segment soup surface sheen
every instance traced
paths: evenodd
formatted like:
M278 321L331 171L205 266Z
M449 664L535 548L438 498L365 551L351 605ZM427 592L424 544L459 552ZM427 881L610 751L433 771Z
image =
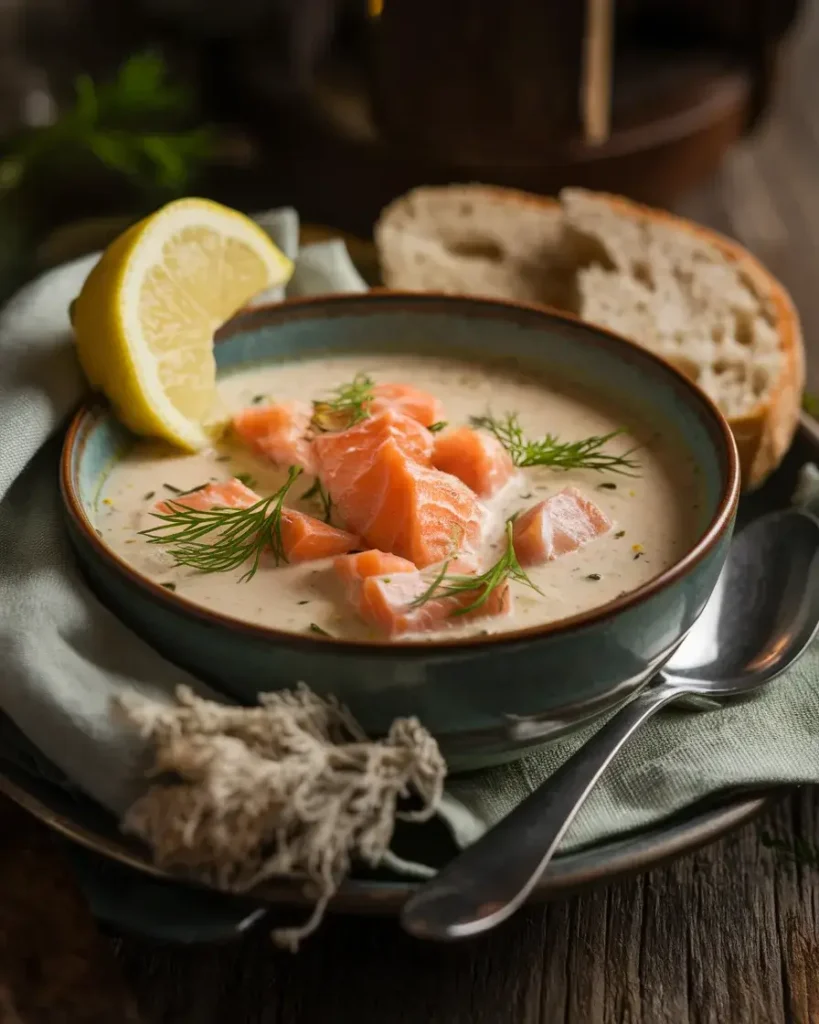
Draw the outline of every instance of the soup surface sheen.
M571 485L592 501L614 522L611 530L578 550L526 571L543 596L517 582L512 583L513 607L509 615L468 621L457 619L444 630L399 638L421 642L535 627L597 607L648 582L683 556L702 532L705 520L696 468L678 445L648 424L634 421L623 409L607 408L597 397L505 367L414 355L366 354L257 366L220 378L218 398L229 415L255 402L320 399L337 386L366 371L376 382L406 382L440 397L450 426L468 424L470 416L517 412L527 437L538 438L550 432L565 442L625 429L605 449L619 454L637 445L638 475L632 477L586 469L562 471L544 467L523 468L488 505L493 526L487 530L484 566L494 563L503 549L503 521ZM151 545L139 532L159 523L152 515L157 502L203 484L247 473L254 490L265 497L279 489L288 474L229 439L211 450L191 455L175 453L152 443L138 442L112 469L100 489L95 523L103 540L134 569L197 605L248 623L296 633L324 631L338 638L370 641L386 639L358 619L353 608L345 602L329 560L280 565L264 564L248 582L238 582L243 570L206 574L175 565L161 545ZM305 475L292 489L285 504L317 516L321 514L315 503L299 499L314 481Z

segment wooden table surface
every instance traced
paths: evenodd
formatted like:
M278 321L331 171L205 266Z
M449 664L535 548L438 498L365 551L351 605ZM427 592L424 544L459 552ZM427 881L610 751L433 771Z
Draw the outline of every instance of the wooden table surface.
M761 842L765 830L787 845L799 840L819 846L819 795L810 788L783 802L765 818L668 867L544 907L527 910L492 936L453 947L430 947L404 937L392 921L333 917L296 957L274 950L263 930L225 948L169 949L133 939L105 939L95 935L72 883L39 826L0 806L0 1024L52 1022L124 1024L130 991L146 1024L627 1024L774 1024L819 1022L819 868L794 862ZM682 212L734 236L756 253L790 286L804 323L813 389L819 388L819 14L813 11L797 32L770 123L753 140L731 154L718 178L684 204ZM66 957L36 961L30 930L68 946Z

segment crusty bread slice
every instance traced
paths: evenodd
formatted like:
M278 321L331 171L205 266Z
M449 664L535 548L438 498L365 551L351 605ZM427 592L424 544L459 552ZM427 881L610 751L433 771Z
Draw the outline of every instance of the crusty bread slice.
M387 206L376 227L375 238L385 284L392 288L482 295L551 305L626 336L672 362L708 393L730 421L738 445L746 488L756 487L778 465L790 444L797 425L804 379L804 354L799 321L787 292L750 253L722 236L683 219L612 195L564 189L558 201L494 187L470 185L417 189Z

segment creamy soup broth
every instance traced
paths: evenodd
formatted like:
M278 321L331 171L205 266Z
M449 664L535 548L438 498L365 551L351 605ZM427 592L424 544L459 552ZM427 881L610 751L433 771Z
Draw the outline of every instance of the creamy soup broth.
M422 642L455 636L505 632L541 625L594 608L641 586L677 561L701 534L704 519L696 468L683 450L647 424L634 423L623 410L605 409L595 397L508 369L414 355L367 354L254 367L222 378L217 389L226 414L263 400L315 399L364 370L377 382L399 381L431 392L443 400L449 425L467 424L471 415L517 411L527 436L540 437L549 432L569 441L625 428L628 433L611 441L607 449L621 452L638 444L639 477L587 470L558 471L543 467L523 469L489 504L492 524L483 556L489 566L501 552L504 520L572 484L604 511L614 523L612 530L575 552L526 570L544 596L513 581L513 607L509 615L466 622L459 620L443 632L404 637ZM296 633L323 631L337 637L369 641L385 639L359 620L345 602L329 560L290 565L264 565L248 582L239 582L242 571L204 575L175 565L160 545L150 545L139 532L157 524L151 513L156 502L205 483L248 473L261 496L276 492L288 474L229 439L210 450L193 455L173 453L153 443L140 442L114 466L102 485L96 508L96 526L104 542L136 570L190 602L246 622ZM318 516L314 503L298 500L313 481L305 475L291 490L286 504Z

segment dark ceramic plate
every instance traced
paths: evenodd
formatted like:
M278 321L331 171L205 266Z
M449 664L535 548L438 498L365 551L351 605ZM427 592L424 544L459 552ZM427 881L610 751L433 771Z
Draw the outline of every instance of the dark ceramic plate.
M21 768L21 759L4 761L2 752L13 744L0 733L0 790L70 841L68 847L96 916L118 930L133 931L158 939L187 942L224 941L235 937L268 913L279 914L304 902L299 886L289 881L274 882L254 894L254 900L233 898L179 883L153 868L141 847L121 837L113 819L87 799L68 792L49 776L47 767L39 763L37 772ZM643 871L688 853L748 821L787 791L780 786L770 789L720 794L648 829L556 858L532 898L536 900L553 899L588 885ZM781 468L759 492L742 500L739 525L789 503L800 467L807 461L819 461L819 426L804 417L796 441ZM343 885L332 906L340 912L363 914L396 914L415 883L384 874L354 876ZM425 861L442 864L453 853L441 829L440 835L426 832Z

